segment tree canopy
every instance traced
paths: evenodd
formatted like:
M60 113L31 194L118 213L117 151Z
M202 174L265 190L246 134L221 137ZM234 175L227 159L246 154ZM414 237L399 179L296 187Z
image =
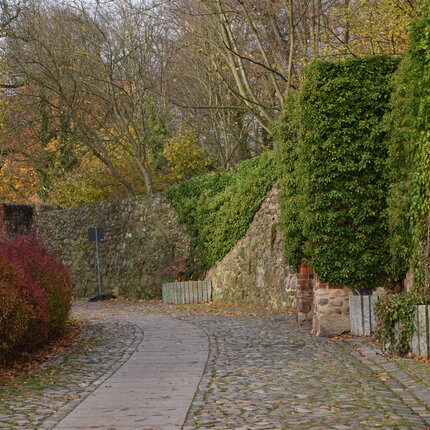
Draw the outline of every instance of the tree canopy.
M121 1L1 0L0 5L1 67L2 75L0 81L2 108L0 112L2 125L0 177L2 198L17 201L55 202L63 205L158 191L179 182L194 173L222 168L233 170L238 162L251 158L273 147L273 127L302 83L305 66L314 59L330 60L378 54L401 55L407 48L407 27L417 8L415 0L219 0ZM86 190L82 195L73 197L80 187Z

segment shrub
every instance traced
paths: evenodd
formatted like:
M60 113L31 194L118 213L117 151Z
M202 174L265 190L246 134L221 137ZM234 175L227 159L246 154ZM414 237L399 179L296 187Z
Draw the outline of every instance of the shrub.
M166 282L180 282L185 280L183 276L184 276L186 270L186 266L187 258L181 258L176 260L173 265L167 266L163 268L163 270L158 273L158 275L163 283Z
M38 238L30 236L20 236L3 244L5 252L7 252L10 260L17 267L21 268L33 282L37 282L46 294L48 307L49 323L49 339L62 333L67 321L71 304L71 299L72 285L69 271L58 259L51 254Z
M4 240L0 243L0 333L2 334L0 342L0 359L3 360L18 353L31 350L63 332L68 316L71 299L71 283L68 271L58 260L51 255L38 239L28 236L23 236L14 239Z
M276 170L275 155L272 151L249 160L244 161L237 166L237 172L220 171L195 177L167 191L168 198L179 215L180 221L188 227L192 237L192 255L188 262L187 277L196 278L200 276L217 261L223 258L232 247L245 233L255 214L261 205L266 195L276 178Z
M425 304L430 304L430 298L414 294L400 294L396 295L389 295L381 297L375 306L378 322L375 333L382 345L392 353L403 355L408 353L410 349L410 344L414 330L414 324L413 319L416 305Z
M34 282L23 270L12 263L9 259L7 254L1 249L0 256L0 361L25 350L31 350L47 340L48 334L49 320L47 310L47 299L46 294L38 283Z

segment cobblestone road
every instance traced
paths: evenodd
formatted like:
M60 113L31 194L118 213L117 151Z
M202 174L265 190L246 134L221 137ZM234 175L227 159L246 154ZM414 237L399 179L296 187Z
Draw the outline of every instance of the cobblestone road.
M310 336L307 327L296 324L292 314L222 306L202 306L174 307L134 302L91 303L80 301L75 303L74 316L79 319L90 320L92 324L85 324L83 334L84 341L46 366L45 370L19 380L14 385L0 388L0 427L9 429L50 428L109 376L128 358L143 335L136 327L120 320L122 312L137 312L152 313L183 319L201 328L207 333L210 345L210 355L205 372L184 426L184 430L217 428L226 429L368 429L376 428L393 429L428 429L430 425L430 365L410 359L384 359L367 339L350 338L339 342Z

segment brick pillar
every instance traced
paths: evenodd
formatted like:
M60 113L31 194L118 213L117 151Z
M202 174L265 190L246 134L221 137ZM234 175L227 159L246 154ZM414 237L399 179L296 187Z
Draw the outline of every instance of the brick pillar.
M300 267L298 283L297 298L297 314L298 322L310 321L313 319L314 299L314 289L313 285L314 281L315 273L306 263L302 263Z
M349 298L350 290L342 286L330 286L329 284L320 282L316 273L304 262L300 268L298 279L297 302L297 306L298 322L312 321L312 334L319 336L333 336L341 334L349 330Z

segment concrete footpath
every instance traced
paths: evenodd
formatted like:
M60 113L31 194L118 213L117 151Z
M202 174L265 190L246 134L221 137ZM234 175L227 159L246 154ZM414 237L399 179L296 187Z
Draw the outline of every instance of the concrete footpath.
M180 428L183 424L202 375L208 358L208 339L203 331L186 322L153 315L138 315L134 314L118 317L141 328L144 333L143 339L126 362L100 385L94 392L87 397L53 428L60 429L161 429L159 430Z

